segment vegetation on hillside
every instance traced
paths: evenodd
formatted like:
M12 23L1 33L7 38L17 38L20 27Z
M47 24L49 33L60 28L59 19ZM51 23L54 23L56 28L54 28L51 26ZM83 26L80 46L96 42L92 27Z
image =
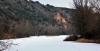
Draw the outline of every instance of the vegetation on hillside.
M66 24L61 22L61 18L59 21L54 19L54 17L58 12L59 14L63 19L67 21L68 19L69 16L67 16L71 14L70 13L71 9L65 8L55 7L51 5L47 4L47 5L40 4L37 0L36 2L29 0L30 1L26 0L0 0L0 39L9 38L18 38L30 36L37 35L37 34L39 35L54 34L67 34L67 30L63 28L65 27L63 26L67 26L67 22L66 23Z

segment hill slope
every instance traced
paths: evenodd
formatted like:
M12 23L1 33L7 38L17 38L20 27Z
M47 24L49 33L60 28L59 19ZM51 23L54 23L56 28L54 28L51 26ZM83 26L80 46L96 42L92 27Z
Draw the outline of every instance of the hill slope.
M71 9L67 8L55 7L51 5L47 4L47 5L40 4L37 0L36 2L29 0L30 1L24 0L0 0L0 24L1 28L0 30L1 34L7 33L9 34L13 34L19 37L19 33L21 37L22 36L25 36L23 35L28 36L30 35L28 34L32 35L45 34L67 34L67 26L69 19L68 21L69 17L70 19Z

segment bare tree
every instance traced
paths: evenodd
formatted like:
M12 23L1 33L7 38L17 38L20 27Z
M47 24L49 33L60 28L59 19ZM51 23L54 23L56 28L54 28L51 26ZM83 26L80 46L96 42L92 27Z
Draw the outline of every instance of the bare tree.
M33 32L33 27L27 19L26 21L22 21L18 22L12 21L11 25L10 23L9 33L11 33L18 37L23 37L30 36Z
M86 34L88 26L87 26L89 22L90 24L89 20L92 18L93 14L93 8L89 5L89 3L90 5L89 0L73 0L74 5L73 3L73 5L75 9L74 9L72 13L72 17L71 21L72 19L72 24L74 27L76 31L76 34L79 34L83 36Z
M94 38L100 38L100 0L93 0L91 1L90 2L91 6L92 6L94 11L94 15L93 19L92 19L90 24L94 24L89 27L93 28L91 29L94 34Z
M0 39L4 38L2 37L4 33L4 23L2 21L0 24Z
M90 0L91 7L92 6L95 10L95 12L100 12L100 0Z
M0 39L4 38L3 37L3 36L5 29L5 25L4 18L0 17Z

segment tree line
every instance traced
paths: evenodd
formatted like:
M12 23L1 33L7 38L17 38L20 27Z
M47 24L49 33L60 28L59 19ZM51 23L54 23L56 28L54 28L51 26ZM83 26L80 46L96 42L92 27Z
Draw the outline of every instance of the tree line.
M79 35L82 37L80 38L94 39L100 39L100 0L73 0L73 5L72 5L74 9L73 9L72 13L71 17L72 15L71 20L71 24L73 28L74 35Z

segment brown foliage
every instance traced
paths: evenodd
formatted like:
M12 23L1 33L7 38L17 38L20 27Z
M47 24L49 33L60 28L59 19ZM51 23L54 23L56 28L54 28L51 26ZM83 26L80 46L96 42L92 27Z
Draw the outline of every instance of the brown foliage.
M75 41L80 42L91 43L100 43L100 39L96 40L90 39L86 39L82 38Z
M12 34L9 34L5 33L4 32L3 37L2 39L6 39L17 38L17 37Z

